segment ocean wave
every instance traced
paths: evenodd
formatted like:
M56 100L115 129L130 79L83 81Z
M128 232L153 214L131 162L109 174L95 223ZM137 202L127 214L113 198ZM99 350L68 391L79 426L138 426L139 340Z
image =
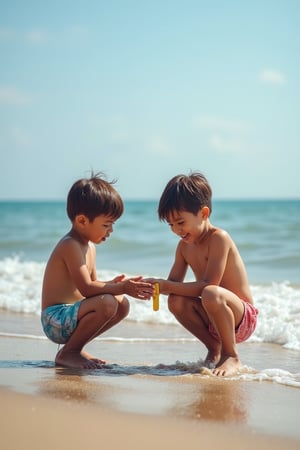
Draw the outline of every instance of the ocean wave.
M249 342L263 342L277 344L287 349L300 350L300 287L292 286L289 281L285 282L251 286L255 301L255 304L259 311L257 327ZM22 261L17 257L0 260L0 308L11 312L22 313L40 314L40 302L43 274L45 267L45 263L29 261ZM167 296L160 295L160 308L158 312L153 312L151 302L140 301L129 297L131 305L130 312L127 320L140 323L163 324L173 324L177 322L167 309ZM101 279L108 280L119 274L115 271L101 270Z
M98 337L93 340L103 342L110 343L108 342L115 343L187 343L196 342L197 340L196 338L176 337L172 338L166 337L167 338L161 337L157 338L145 337L128 337L112 336L107 337ZM47 341L49 339L44 335L26 334L20 333L4 332L0 332L0 337L20 339L39 340L43 340Z

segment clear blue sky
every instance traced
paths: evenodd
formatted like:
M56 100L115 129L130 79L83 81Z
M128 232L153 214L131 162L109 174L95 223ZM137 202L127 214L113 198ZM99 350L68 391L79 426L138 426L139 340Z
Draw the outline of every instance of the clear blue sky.
M88 175L91 169L105 172L109 179L118 178L117 188L124 198L158 198L167 181L175 174L196 170L202 171L210 181L216 198L245 198L300 197L300 0L207 1L197 0L97 0L93 1L37 0L0 0L0 199L64 199L71 184L77 179Z

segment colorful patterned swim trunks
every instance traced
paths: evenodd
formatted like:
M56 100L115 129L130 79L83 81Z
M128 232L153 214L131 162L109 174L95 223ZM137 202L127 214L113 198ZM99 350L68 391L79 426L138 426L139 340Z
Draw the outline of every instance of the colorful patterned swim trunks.
M256 327L258 311L253 305L247 302L242 300L244 304L244 314L241 322L238 328L235 333L236 343L243 342L249 338L254 331ZM209 332L214 338L220 342L220 338L212 323L209 321Z
M69 339L75 329L77 325L78 319L78 311L82 301L82 299L74 304L59 304L51 306L43 310L41 314L41 320L44 332L49 339L54 342L60 344L65 344Z

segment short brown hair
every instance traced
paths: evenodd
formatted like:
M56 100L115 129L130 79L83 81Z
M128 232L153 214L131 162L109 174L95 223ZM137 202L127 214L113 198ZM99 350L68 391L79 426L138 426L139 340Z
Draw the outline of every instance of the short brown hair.
M103 173L92 174L90 178L80 179L73 184L68 194L67 201L67 213L70 220L74 221L75 217L80 214L84 214L92 222L97 216L102 215L110 216L115 220L119 218L122 215L124 208L123 202L119 194L112 185L116 182L115 181L107 182Z
M200 209L206 206L212 211L212 203L211 205L212 191L210 186L204 175L198 172L192 172L188 175L181 174L174 177L168 182L160 198L158 210L158 215L160 220L167 221L169 216L175 211L185 211L190 212L196 215Z

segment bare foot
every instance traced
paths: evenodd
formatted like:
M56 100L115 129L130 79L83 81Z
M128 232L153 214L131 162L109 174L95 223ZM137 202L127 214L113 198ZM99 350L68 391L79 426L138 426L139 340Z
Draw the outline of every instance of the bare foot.
M86 351L81 351L81 356L87 359L95 362L99 364L106 364L106 360L99 359L93 356Z
M64 351L63 347L57 354L55 360L55 365L69 368L86 369L97 369L102 367L100 363L86 358L77 352L72 352Z
M210 369L214 369L219 362L221 356L219 351L209 350L203 364L204 366Z
M217 366L213 371L213 374L217 376L226 376L236 374L238 371L242 366L242 365L238 357L239 356L234 357L230 356L224 356L221 360Z

